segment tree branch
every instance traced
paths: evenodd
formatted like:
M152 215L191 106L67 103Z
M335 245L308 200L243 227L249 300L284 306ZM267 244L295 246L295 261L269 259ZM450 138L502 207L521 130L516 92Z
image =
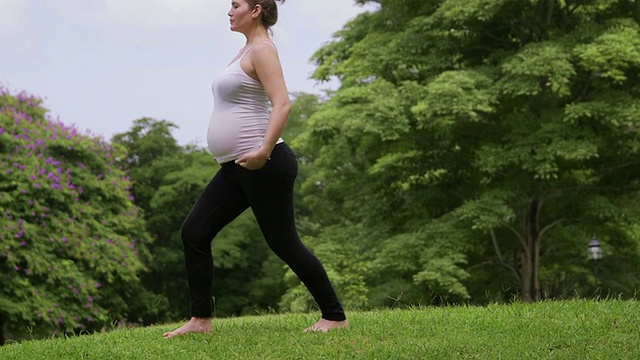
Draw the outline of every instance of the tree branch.
M541 230L540 231L537 241L541 241L539 240L542 239L546 232L547 232L553 228L554 227L567 220L566 218L561 218L547 225Z
M468 271L468 272L480 267L490 265L500 265L506 267L514 276L519 282L520 280L520 276L515 267L507 263L500 263L496 264L496 262L492 260L489 260L467 267L466 271Z
M501 263L505 263L498 244L497 241L497 239L493 230L490 230L490 233L494 249L497 255L499 260Z
M589 75L586 80L583 87L581 92L572 102L572 103L576 103L582 100L587 94L589 88L590 82L591 84L592 75Z
M552 20L554 9L554 7L556 0L548 0L547 3L547 10L546 14L545 25L548 26L552 25Z

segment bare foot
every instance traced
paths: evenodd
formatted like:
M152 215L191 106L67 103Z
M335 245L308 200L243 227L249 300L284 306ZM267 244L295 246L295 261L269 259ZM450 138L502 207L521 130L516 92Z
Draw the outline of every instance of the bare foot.
M200 318L192 317L186 324L179 328L173 331L164 333L163 336L166 338L171 338L189 333L208 333L212 331L212 325L211 318Z
M305 329L304 332L321 332L325 333L332 329L345 328L349 326L348 320L339 321L335 321L323 319L320 319L317 323Z

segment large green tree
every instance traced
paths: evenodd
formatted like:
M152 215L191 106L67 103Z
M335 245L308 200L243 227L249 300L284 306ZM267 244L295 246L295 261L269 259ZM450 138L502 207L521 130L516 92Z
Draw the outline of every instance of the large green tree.
M146 247L150 241L129 191L130 182L121 165L125 155L122 147L110 144L101 139L81 134L74 128L49 118L39 99L25 93L13 95L2 89L0 95L0 342L4 340L5 330L17 339L29 333L36 336L96 330L120 320L136 322L150 312L147 304L153 302L153 296L143 288L138 276L145 270L144 261L148 256Z
M446 298L499 298L517 293L524 300L587 293L594 283L585 259L587 242L595 232L604 242L607 255L604 262L606 286L618 293L632 294L637 285L638 233L631 226L638 221L640 126L640 36L638 1L623 0L579 1L488 0L456 1L380 0L378 11L362 14L337 33L335 40L318 51L314 57L318 65L315 77L323 81L334 77L341 81L341 88L310 120L308 129L298 138L299 144L315 151L314 165L318 170L304 183L305 200L330 225L365 229L337 242L358 244L355 254L366 257L372 271L362 272L370 289L369 300L375 305L398 301L399 296L416 303Z
M183 173L184 177L168 176L188 168L194 160L201 163L202 161L185 155L183 148L178 144L171 132L177 126L169 121L142 118L134 121L129 131L113 135L112 142L123 146L127 152L125 167L130 174L135 203L142 211L142 216L146 219L147 230L155 240L148 249L152 255L148 265L150 270L144 277L145 284L151 291L162 296L162 301L154 305L158 308L158 319L148 319L158 321L177 320L180 313L188 303L188 297L185 293L186 284L179 235L180 224L191 205L199 189L206 180L191 171ZM170 204L163 206L154 206L153 200L160 188L169 182L175 184L182 180L189 182L176 189L179 195L173 194Z

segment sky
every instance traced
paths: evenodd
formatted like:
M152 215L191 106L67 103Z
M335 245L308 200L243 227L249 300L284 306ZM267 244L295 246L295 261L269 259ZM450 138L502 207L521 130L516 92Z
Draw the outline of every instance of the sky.
M0 0L0 85L13 93L25 91L42 99L51 116L84 132L110 139L113 134L128 131L135 119L146 117L174 122L179 128L172 132L180 144L195 144L206 147L206 131L213 104L211 82L245 44L244 35L229 31L228 11L232 0ZM309 78L316 66L309 60L314 52L333 39L334 34L359 13L375 10L374 6L356 6L353 0L290 0L279 6L279 21L273 30L289 92L321 93L325 89L337 87L335 83L319 83Z

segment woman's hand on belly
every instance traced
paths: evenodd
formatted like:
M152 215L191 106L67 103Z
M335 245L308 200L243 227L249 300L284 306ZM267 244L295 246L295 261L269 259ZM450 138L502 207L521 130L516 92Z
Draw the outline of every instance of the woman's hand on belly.
M235 163L249 170L257 170L263 167L269 159L270 154L266 153L262 147L258 149L243 155L235 161Z

